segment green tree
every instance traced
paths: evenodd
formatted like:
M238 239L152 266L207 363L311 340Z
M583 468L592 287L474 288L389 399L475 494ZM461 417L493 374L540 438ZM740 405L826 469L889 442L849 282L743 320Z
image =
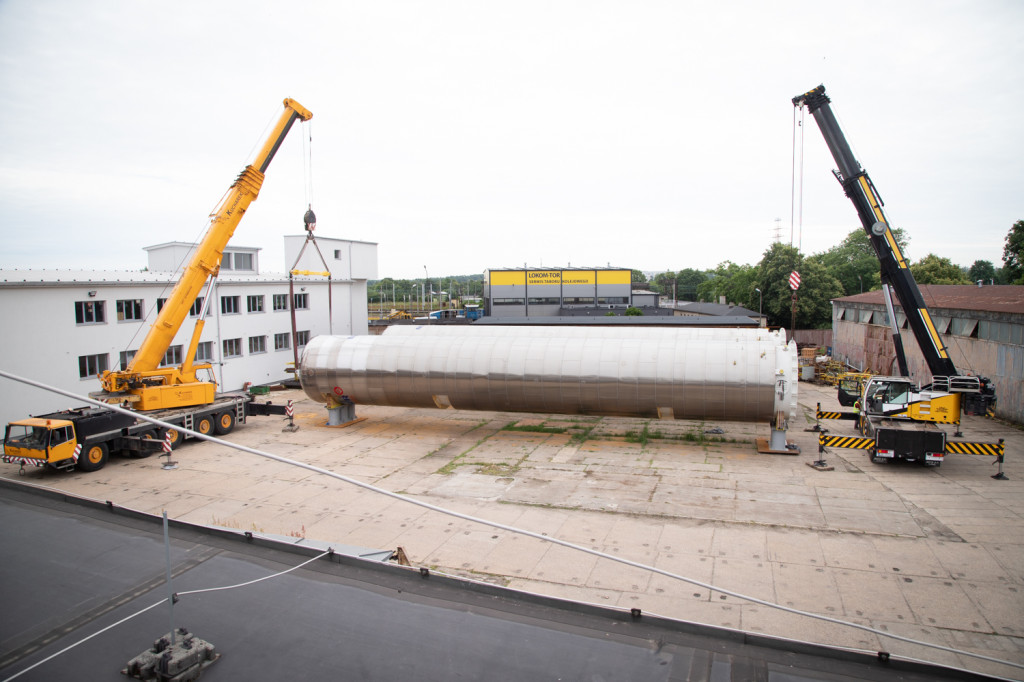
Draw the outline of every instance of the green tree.
M713 269L706 272L704 281L697 286L697 294L698 300L708 302L718 302L720 298L724 296L727 302L741 305L750 309L757 310L758 298L755 288L759 286L756 266L750 265L739 265L729 261L724 261Z
M1024 220L1017 220L1006 235L1002 259L1004 264L1003 271L1006 284L1024 284Z
M648 279L646 275L641 271L633 269L631 272L631 283L647 283Z
M826 270L840 281L845 295L853 295L880 288L879 260L872 247L869 238L864 230L859 228L850 232L842 242L826 251L808 258L825 266ZM892 228L892 233L901 250L905 253L907 245L907 236L901 228Z
M698 287L707 279L707 275L702 271L690 268L686 268L676 273L676 297L678 300L693 301L698 301Z
M794 271L800 272L801 280L797 298L796 328L825 328L831 325L831 300L844 294L842 284L819 262L803 258L795 247L775 242L765 253L757 268L756 280L763 293L764 312L770 324L789 327L792 319L792 301L793 293L788 284L790 273Z
M917 262L911 263L910 268L915 280L919 285L928 284L970 284L970 281L962 269L947 258L940 257L934 254L928 254Z
M976 260L969 269L968 274L968 278L973 282L982 281L986 284L993 282L998 281L998 276L995 267L991 261L983 260Z
M639 308L631 306L627 308L624 314L627 316L642 316L644 315L643 311Z

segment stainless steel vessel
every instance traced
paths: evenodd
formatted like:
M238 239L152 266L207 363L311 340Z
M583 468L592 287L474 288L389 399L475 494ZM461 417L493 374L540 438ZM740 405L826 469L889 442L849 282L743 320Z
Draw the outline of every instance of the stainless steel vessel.
M786 343L784 333L741 329L683 329L508 327L482 327L394 326L382 335L353 337L319 336L308 343L299 365L303 390L313 399L326 403L344 396L359 404L522 412L700 419L764 421L791 417L795 411L798 367L795 343Z

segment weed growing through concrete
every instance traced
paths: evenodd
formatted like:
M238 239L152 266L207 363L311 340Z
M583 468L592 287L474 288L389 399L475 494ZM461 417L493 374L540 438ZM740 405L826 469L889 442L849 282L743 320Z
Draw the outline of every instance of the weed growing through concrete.
M549 427L542 425L521 425L513 422L504 426L502 430L507 431L530 432L540 433L563 434L567 432L568 428L556 427Z

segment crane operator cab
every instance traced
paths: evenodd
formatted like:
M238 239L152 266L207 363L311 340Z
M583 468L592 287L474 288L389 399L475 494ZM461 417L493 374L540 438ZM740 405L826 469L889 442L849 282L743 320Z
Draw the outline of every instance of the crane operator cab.
M905 412L911 399L911 393L915 387L907 379L892 377L873 377L867 384L865 388L865 399L864 404L868 415L896 415Z

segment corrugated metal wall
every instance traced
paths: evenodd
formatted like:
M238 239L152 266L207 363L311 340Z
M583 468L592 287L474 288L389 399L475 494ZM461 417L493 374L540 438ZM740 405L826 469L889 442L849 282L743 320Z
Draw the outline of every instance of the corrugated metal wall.
M1024 425L1024 346L956 335L942 334L943 339L955 364L960 372L986 376L993 381L997 397L996 416ZM895 352L889 327L833 318L833 356L848 363L859 370L882 374L887 374L897 371L893 363ZM903 338L910 372L913 379L920 382L929 382L932 376L911 332L903 330Z

